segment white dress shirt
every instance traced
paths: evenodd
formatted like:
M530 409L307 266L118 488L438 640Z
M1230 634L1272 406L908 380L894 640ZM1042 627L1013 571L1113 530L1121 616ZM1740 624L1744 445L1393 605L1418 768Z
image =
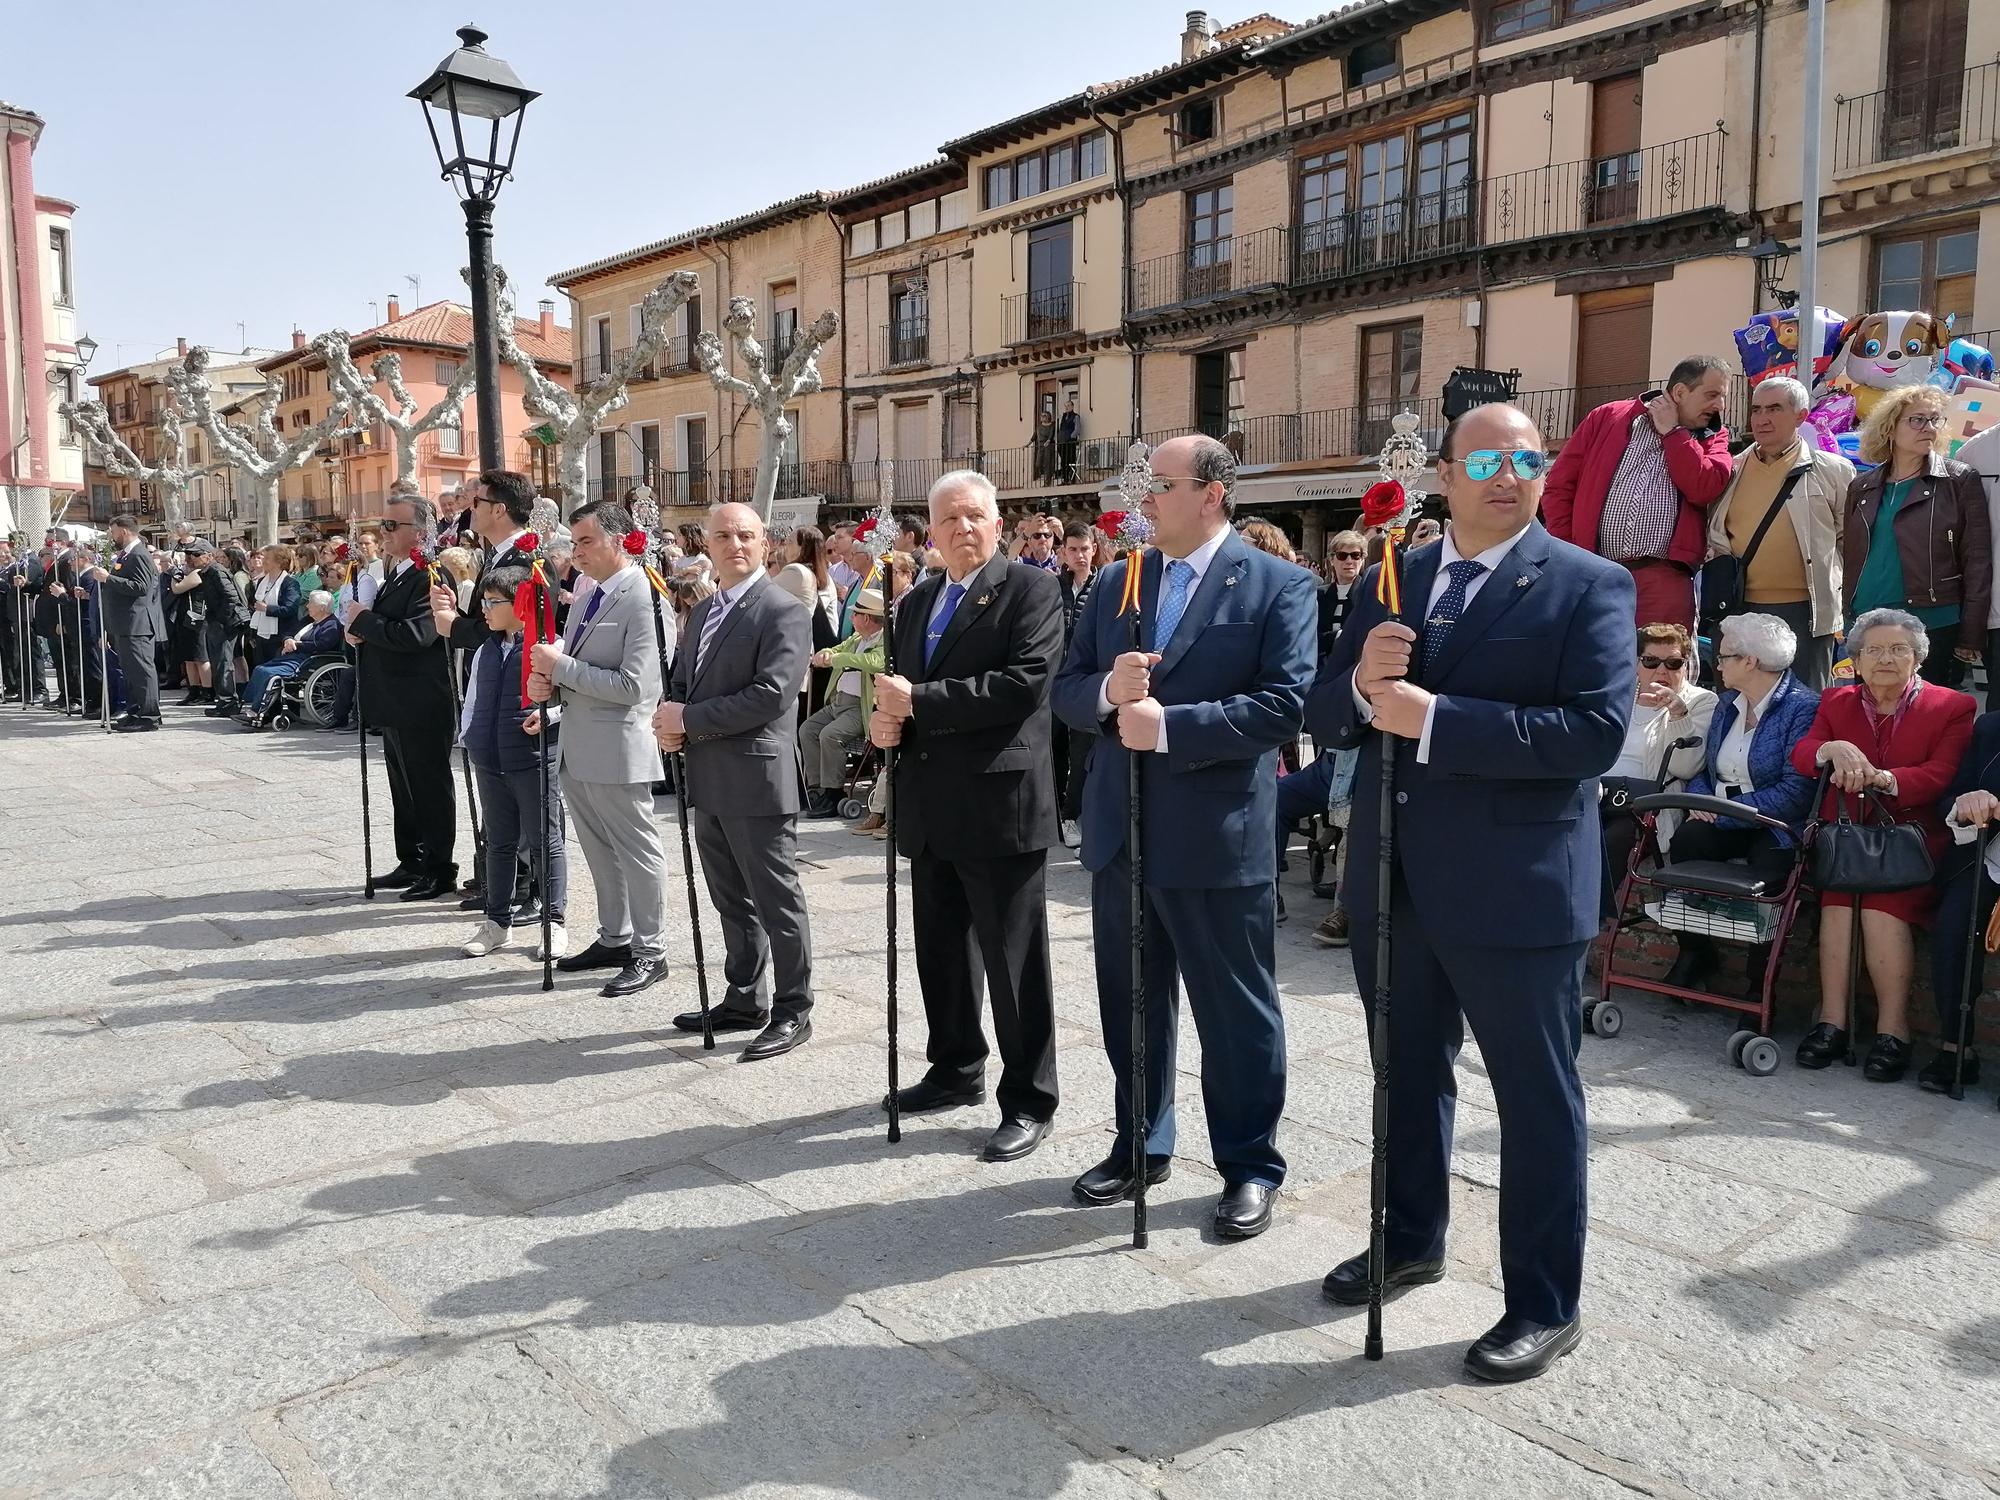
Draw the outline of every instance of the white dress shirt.
M1193 570L1193 576L1187 586L1182 619L1185 620L1185 613L1230 529L1224 526L1181 560ZM1100 720L1111 715L1114 711L1108 696L1108 672L1100 681L1097 707ZM1166 717L1163 712L1154 752L1164 754L1168 751ZM1166 586L1167 566L1174 558L1161 549L1163 559L1160 588L1163 593ZM1163 651L1168 642L1155 640L1155 649ZM1143 553L1133 553L1133 557L1143 557ZM1157 618L1158 604L1156 600L1155 613Z
M1755 789L1749 770L1749 756L1756 724L1762 722L1778 690L1775 684L1754 707L1754 722L1739 700L1737 715L1718 747L1713 780L1718 789L1717 795L1730 795L1721 791L1725 785L1747 791Z
M1520 531L1469 559L1464 558L1455 545L1455 527L1447 527L1441 542L1441 553L1434 581L1425 605L1426 618L1451 584L1449 570L1453 563L1469 560L1481 564L1484 570L1467 583L1460 617L1461 621L1477 595L1519 541ZM1436 694L1427 706L1416 756L1418 764L1428 764L1436 705ZM1363 723L1372 723L1375 711L1354 682L1352 693Z

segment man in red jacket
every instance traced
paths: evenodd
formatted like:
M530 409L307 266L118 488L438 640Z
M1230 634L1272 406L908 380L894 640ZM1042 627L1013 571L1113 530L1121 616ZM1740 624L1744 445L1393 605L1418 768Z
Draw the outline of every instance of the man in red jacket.
M1726 490L1733 470L1721 417L1730 379L1727 365L1712 355L1683 359L1672 371L1664 394L1612 402L1590 411L1565 444L1547 479L1541 515L1549 533L1631 569L1637 586L1637 626L1673 622L1693 631L1696 621L1693 580L1706 557L1706 509Z

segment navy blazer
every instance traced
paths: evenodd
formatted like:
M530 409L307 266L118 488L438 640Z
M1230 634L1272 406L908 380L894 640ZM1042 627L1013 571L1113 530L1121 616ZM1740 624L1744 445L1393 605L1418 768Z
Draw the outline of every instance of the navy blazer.
M1791 835L1775 835L1779 844L1788 847L1796 841L1811 810L1815 780L1800 774L1792 764L1791 751L1812 727L1821 695L1787 671L1780 679L1769 709L1753 733L1748 759L1750 775L1757 788L1736 799L1790 826ZM1691 795L1718 796L1714 774L1718 752L1739 711L1740 695L1732 689L1721 696L1709 728L1703 769L1690 781L1686 791ZM1742 829L1752 825L1736 820L1720 820L1720 826Z
M1168 751L1143 754L1145 884L1180 889L1232 889L1276 880L1276 752L1297 735L1315 656L1317 582L1308 571L1253 548L1232 530L1225 536L1164 650L1151 640L1164 563L1157 549L1146 550L1141 574L1143 639L1163 656L1151 673L1152 696L1164 705ZM1074 729L1093 731L1083 799L1081 863L1096 872L1125 851L1131 754L1118 743L1115 722L1097 719L1099 688L1117 656L1131 649L1128 620L1118 614L1128 562L1121 560L1102 570L1092 583L1051 696L1056 714Z
M1454 626L1431 670L1416 680L1436 697L1428 764L1417 763L1417 741L1397 738L1396 849L1405 883L1434 943L1510 949L1586 942L1598 932L1602 853L1596 782L1618 759L1634 704L1637 668L1631 640L1636 587L1628 570L1554 538L1536 521L1525 530ZM1376 596L1377 566L1363 576L1332 654L1322 666L1306 704L1306 724L1322 747L1359 748L1344 898L1355 931L1373 930L1382 734L1368 729L1353 697L1353 675L1361 645L1387 612ZM1425 611L1443 552L1441 541L1413 550L1403 564L1404 621L1419 633L1412 662L1421 662Z
M1972 740L1951 786L1939 803L1940 817L1947 817L1956 798L1968 791L1985 790L2000 795L2000 712L1987 712L1976 719ZM1978 846L1977 840L1964 844L1950 843L1939 861L1938 884L1943 885L1964 875Z

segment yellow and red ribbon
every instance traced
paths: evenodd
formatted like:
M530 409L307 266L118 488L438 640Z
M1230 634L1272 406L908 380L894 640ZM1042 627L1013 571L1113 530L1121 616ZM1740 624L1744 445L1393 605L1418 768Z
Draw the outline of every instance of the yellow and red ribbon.
M537 558L531 563L531 578L517 588L513 602L516 615L523 623L523 647L521 659L521 700L524 710L532 706L528 692L533 645L556 640L556 630L553 594L541 560Z

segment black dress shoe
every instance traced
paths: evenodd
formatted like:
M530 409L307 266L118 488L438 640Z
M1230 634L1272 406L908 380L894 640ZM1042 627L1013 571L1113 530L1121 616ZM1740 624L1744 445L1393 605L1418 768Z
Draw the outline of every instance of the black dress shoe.
M1321 1293L1324 1300L1339 1306L1362 1306L1369 1301L1369 1254L1365 1251L1339 1264L1323 1278ZM1445 1273L1443 1258L1420 1260L1389 1260L1384 1273L1384 1302L1414 1287L1443 1280Z
M385 875L374 877L373 884L376 889L397 889L413 885L418 878L418 874L400 863Z
M469 911L483 909L485 904L483 892L476 892L462 897L459 903L459 909Z
M1866 1057L1863 1069L1864 1075L1869 1081L1884 1082L1897 1082L1903 1078L1909 1066L1913 1050L1908 1040L1887 1034L1878 1034Z
M232 698L215 701L203 711L205 717L224 718L232 716L238 712L240 707L238 700Z
M1683 939L1683 944L1675 959L1663 977L1662 982L1683 989L1696 989L1717 967L1717 957L1713 949L1694 945Z
M442 896L456 894L457 876L455 868L448 867L441 870L420 874L417 879L403 891L399 899L408 902L432 900Z
M1072 1182L1072 1194L1079 1202L1092 1206L1105 1206L1133 1197L1134 1185L1130 1167L1130 1152L1115 1152ZM1148 1156L1146 1182L1150 1185L1156 1185L1166 1180L1171 1174L1171 1158Z
M600 941L593 941L589 946L579 952L555 961L555 967L562 972L571 973L609 968L622 970L631 960L630 944L608 945Z
M119 732L143 732L156 731L162 727L157 720L133 718L116 722L112 727Z
M983 1088L953 1089L942 1086L927 1078L897 1091L898 1113L913 1114L981 1104L987 1098ZM888 1111L889 1101L885 1094L882 1109Z
M1262 1233L1271 1223L1275 1201L1275 1190L1262 1184L1246 1183L1230 1185L1226 1188L1214 1211L1213 1222L1216 1233L1223 1239L1247 1239Z
M768 1023L768 1017L762 1014L738 1011L725 1006L712 1008L710 1012L710 1029L717 1034L728 1032L751 1030L761 1031ZM678 1014L672 1018L672 1026L679 1031L700 1034L703 1030L702 1012L696 1010Z
M991 1163L1007 1162L1030 1155L1042 1142L1050 1129L1051 1122L1020 1115L1006 1117L993 1133L982 1150L980 1160Z
M1469 1349L1464 1361L1466 1372L1482 1380L1499 1383L1516 1382L1536 1377L1557 1359L1572 1351L1581 1340L1582 1326L1579 1318L1552 1327L1509 1316L1505 1317Z
M612 998L635 994L669 977L669 966L663 958L646 958L632 957L600 991L602 997Z
M1799 1044L1795 1054L1797 1066L1811 1070L1823 1069L1846 1055L1848 1044L1848 1036L1845 1030L1830 1023L1820 1022Z
M812 1036L809 1018L775 1017L738 1057L743 1062L761 1060L782 1055L804 1044Z
M1918 1082L1922 1091L1940 1094L1949 1093L1957 1066L1957 1053L1942 1049L1933 1060L1919 1073ZM1980 1073L1980 1061L1977 1053L1968 1048L1964 1058L1962 1080L1965 1085L1977 1084Z

